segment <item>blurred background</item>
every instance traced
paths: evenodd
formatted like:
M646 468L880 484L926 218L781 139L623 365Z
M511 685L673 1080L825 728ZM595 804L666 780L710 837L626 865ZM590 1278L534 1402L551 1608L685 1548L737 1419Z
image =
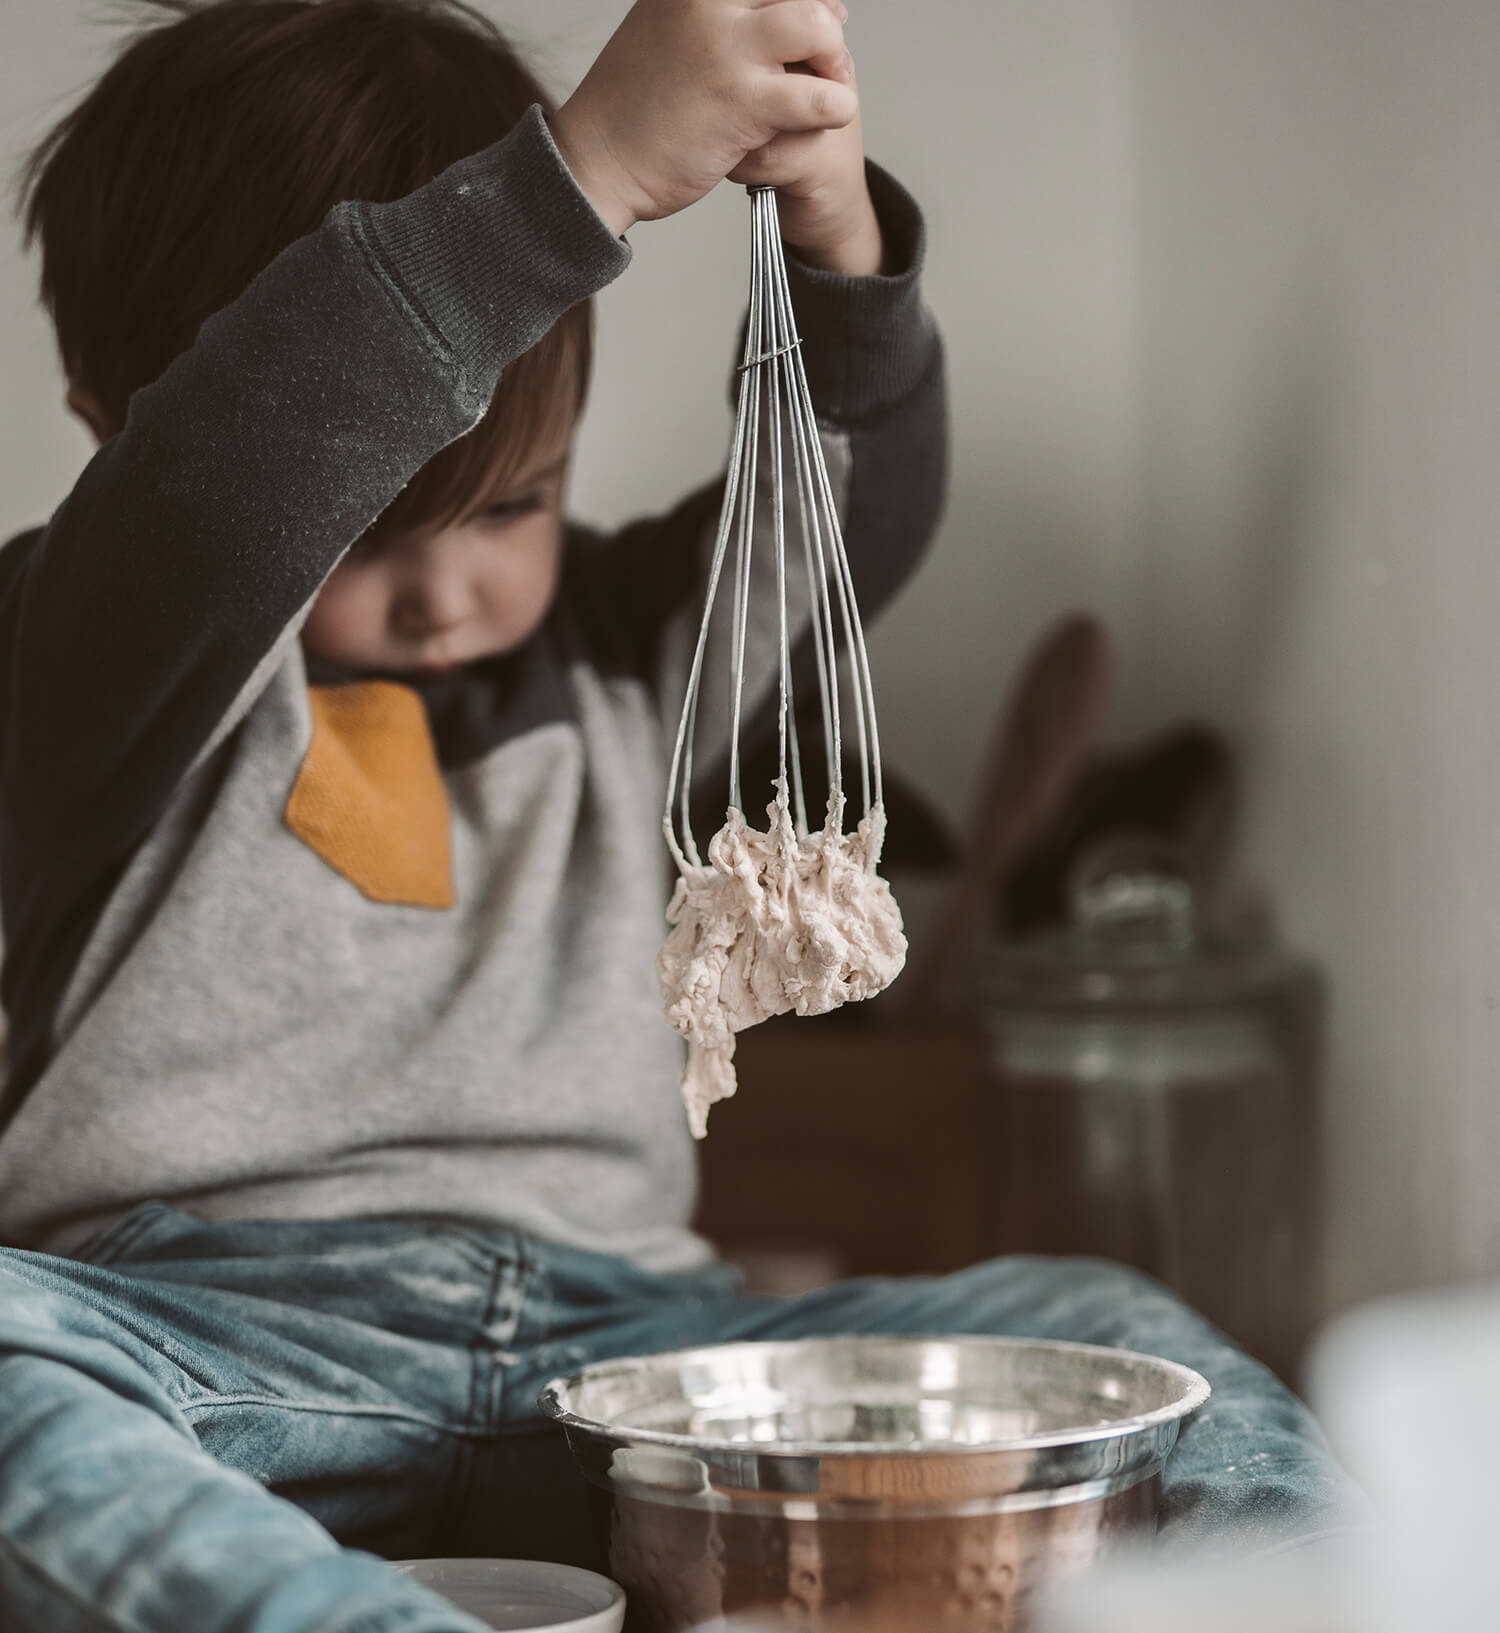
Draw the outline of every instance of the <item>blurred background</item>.
M981 920L944 973L952 1005L745 1046L744 1095L716 1114L708 1145L708 1225L786 1284L852 1268L930 1268L1011 1245L1111 1248L1167 1274L1285 1371L1311 1322L1379 1292L1491 1276L1500 1268L1500 850L1497 846L1500 569L1500 9L1488 0L922 0L849 0L869 151L911 187L930 218L928 296L948 336L955 432L951 497L944 529L923 572L875 631L872 652L888 762L913 800L906 859L915 951L928 956L959 859ZM601 524L664 505L721 466L729 433L724 394L748 267L744 195L727 186L683 216L634 231L635 265L600 301L599 365L575 474L574 510ZM0 534L45 520L87 459L15 229L0 237ZM58 0L3 0L0 153L9 169L102 68L132 7ZM482 0L565 93L623 14L619 0ZM1037 788L1037 750L995 779L996 717L1008 708L1014 746L1028 696L1043 726L1061 710L1079 731L1031 830L965 842L995 788ZM1067 884L1099 838L1136 843L1123 868L1093 874L1101 946L1056 942L1016 964L1021 938L1063 925ZM1285 1308L1214 1311L1192 1276L1300 1283ZM1021 685L1026 656L1071 612L1089 613L1051 694ZM1042 1204L1100 1172L1092 1238L1075 1241L1078 1209L1015 1209L1030 1163ZM1184 883L1226 944L1207 953L1188 927ZM1096 966L1122 961L1138 972L1112 988Z

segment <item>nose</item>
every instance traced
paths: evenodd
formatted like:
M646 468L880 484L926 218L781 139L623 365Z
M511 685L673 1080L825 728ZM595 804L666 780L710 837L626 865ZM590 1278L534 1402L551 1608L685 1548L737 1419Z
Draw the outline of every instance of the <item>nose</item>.
M474 612L475 597L464 551L460 548L440 545L425 550L402 580L393 599L391 617L397 632L409 639L440 635L464 623Z

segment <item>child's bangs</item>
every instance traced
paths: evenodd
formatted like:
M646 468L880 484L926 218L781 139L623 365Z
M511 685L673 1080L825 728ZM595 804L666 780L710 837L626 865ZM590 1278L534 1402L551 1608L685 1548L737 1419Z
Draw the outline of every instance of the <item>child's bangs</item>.
M438 530L509 497L542 460L550 465L553 450L562 451L582 410L588 387L592 354L592 305L586 301L565 314L541 340L506 369L488 412L474 429L440 452L423 467L381 516L373 530L382 535Z

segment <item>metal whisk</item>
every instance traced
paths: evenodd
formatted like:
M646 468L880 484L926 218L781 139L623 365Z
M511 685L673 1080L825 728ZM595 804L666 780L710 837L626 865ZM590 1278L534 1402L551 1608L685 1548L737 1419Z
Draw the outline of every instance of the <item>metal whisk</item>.
M678 869L702 866L689 816L694 744L705 656L725 566L733 545L733 570L730 588L729 807L744 812L740 776L746 649L759 469L763 456L769 461L769 505L780 622L778 699L779 769L775 785L775 811L793 822L799 839L809 834L793 687L787 600L787 534L785 466L789 460L795 489L824 736L829 795L824 831L833 836L842 833L846 802L843 780L844 709L841 694L840 651L848 655L848 686L859 751L862 816L883 815L880 750L867 651L854 592L854 584L812 404L796 329L773 188L750 187L752 226L749 310L730 457L703 613L672 758L663 827Z

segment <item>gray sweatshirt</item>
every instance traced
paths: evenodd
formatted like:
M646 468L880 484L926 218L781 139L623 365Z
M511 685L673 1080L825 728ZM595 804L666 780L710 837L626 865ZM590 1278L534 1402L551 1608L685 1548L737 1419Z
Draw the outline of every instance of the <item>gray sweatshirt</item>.
M665 723L676 715L723 478L667 513L607 535L569 528L561 587L541 630L518 651L410 682L318 670L297 639L309 605L331 569L419 469L484 415L502 371L567 309L613 280L630 258L578 189L535 108L507 138L393 204L347 203L277 257L130 406L124 429L98 451L50 522L0 550L0 899L6 933L2 994L11 1028L0 1127L0 1241L64 1254L149 1198L210 1218L429 1215L501 1223L666 1270L689 1267L707 1252L690 1230L695 1165L679 1095L680 1044L662 1019L654 975L668 881L661 832ZM793 299L862 604L868 613L898 585L934 529L944 485L945 419L941 346L917 289L923 228L912 200L873 164L868 175L897 275L854 280L792 263ZM752 609L750 734L766 729L774 667L771 608ZM723 816L722 723L703 720L704 827Z

